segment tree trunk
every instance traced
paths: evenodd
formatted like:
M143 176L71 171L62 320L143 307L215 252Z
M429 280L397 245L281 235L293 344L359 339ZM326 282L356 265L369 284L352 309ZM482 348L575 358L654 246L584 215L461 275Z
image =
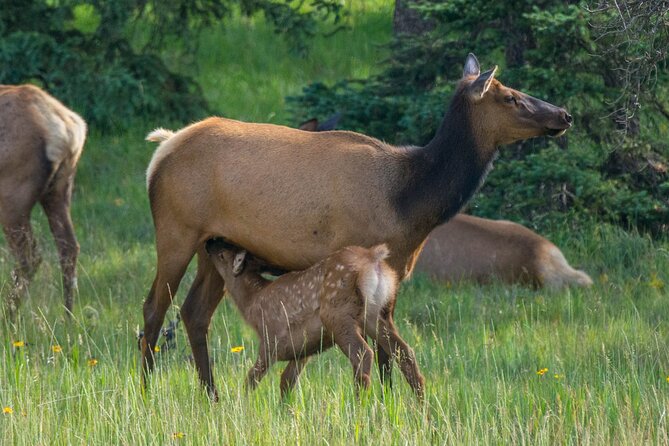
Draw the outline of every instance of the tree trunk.
M434 25L433 21L424 19L419 12L411 8L411 4L417 4L419 0L396 0L393 21L393 31L396 36L403 34L414 35L420 35L433 29Z

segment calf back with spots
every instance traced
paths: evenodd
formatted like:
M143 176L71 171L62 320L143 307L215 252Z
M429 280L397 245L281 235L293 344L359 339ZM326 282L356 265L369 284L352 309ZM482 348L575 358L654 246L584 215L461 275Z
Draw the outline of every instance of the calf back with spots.
M341 249L325 259L302 271L287 273L272 282L261 277L258 261L251 255L239 250L235 252L224 249L214 252L208 247L214 265L225 280L227 289L244 318L267 344L272 345L277 359L291 359L297 349L306 355L313 353L321 347L329 347L330 343L322 340L323 328L326 334L337 330L329 322L347 320L361 324L375 322L384 307L394 300L398 281L396 274L385 261L390 252L384 244L369 249L355 246ZM243 258L243 266L239 260L240 252Z

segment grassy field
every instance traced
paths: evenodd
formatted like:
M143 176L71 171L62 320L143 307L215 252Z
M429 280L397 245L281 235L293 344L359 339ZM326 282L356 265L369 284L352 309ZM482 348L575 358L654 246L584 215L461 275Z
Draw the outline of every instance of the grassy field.
M669 240L656 240L601 224L578 232L558 227L550 235L571 261L591 274L596 283L590 290L534 291L518 287L460 285L447 288L419 277L402 287L396 312L400 332L414 348L427 383L427 404L418 404L396 369L394 389L381 389L376 374L373 389L357 403L349 364L338 351L330 351L310 362L295 394L286 403L279 400L278 378L282 367L275 366L256 392L245 396L241 383L254 358L256 339L227 301L222 302L211 326L210 344L221 401L213 405L199 389L182 329L177 332L176 348L159 352L158 368L147 396L141 394L136 334L142 323L141 306L154 275L153 233L143 175L154 146L142 141L149 129L163 122L150 122L120 135L99 135L93 129L80 164L72 212L81 246L78 298L73 323L65 322L56 254L41 210L33 214L45 259L16 324L0 322L0 407L0 444L52 444L374 444L669 444L667 417L669 395ZM352 30L315 42L307 60L294 56L260 19L238 20L224 29L215 29L203 36L196 73L213 105L230 117L289 124L283 96L296 93L309 81L368 76L385 56L379 45L389 38L392 1L356 2ZM0 245L0 295L7 293L12 262L3 239ZM167 318L173 319L190 280L188 276Z

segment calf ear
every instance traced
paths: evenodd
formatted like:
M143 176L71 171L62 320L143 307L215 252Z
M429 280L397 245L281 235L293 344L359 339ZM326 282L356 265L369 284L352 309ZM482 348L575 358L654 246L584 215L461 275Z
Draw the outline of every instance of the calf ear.
M242 250L235 255L233 262L232 268L232 272L234 276L238 276L243 270L245 265L245 260L247 252L246 250Z

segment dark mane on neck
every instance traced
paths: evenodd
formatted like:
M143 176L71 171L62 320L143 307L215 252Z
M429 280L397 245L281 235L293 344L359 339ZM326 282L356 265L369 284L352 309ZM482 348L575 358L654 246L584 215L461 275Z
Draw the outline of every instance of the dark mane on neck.
M399 188L396 198L397 210L401 217L418 218L418 227L414 229L428 232L436 226L446 221L456 214L478 189L488 172L491 159L485 159L484 153L478 145L472 129L471 114L471 105L461 86L455 93L440 127L431 141L424 147L406 151L405 164L405 182Z

